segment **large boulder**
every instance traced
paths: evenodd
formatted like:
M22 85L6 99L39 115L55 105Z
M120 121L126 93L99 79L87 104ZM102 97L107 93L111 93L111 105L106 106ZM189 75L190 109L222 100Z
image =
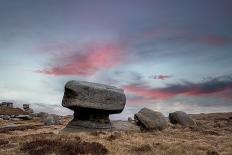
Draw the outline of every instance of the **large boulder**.
M134 115L134 117L135 121L143 128L141 129L150 130L162 130L168 127L168 123L166 119L162 113L155 111L152 110L147 108L144 108Z
M75 127L92 128L101 129L111 128L111 124L109 119L109 115L122 112L124 108L126 101L126 97L123 90L115 87L102 84L88 82L80 81L68 81L65 86L65 90L62 102L63 106L70 109L74 111L74 119L67 125Z
M185 126L196 126L196 124L194 120L186 113L182 111L175 111L177 112L169 113L169 119L172 124L179 124Z

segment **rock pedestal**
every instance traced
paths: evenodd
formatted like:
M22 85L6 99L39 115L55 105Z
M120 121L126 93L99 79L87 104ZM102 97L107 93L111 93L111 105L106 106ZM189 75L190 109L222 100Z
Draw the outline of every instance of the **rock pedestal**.
M62 103L63 106L70 109L74 111L74 118L68 125L68 127L84 128L97 129L108 129L112 127L110 122L109 115L119 113L123 111L126 101L126 97L123 90L115 87L101 84L81 81L68 81L65 86L65 91Z

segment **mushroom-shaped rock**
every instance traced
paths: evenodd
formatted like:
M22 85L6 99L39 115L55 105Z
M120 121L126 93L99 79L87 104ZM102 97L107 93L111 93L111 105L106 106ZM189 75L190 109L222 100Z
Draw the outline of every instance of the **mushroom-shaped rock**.
M142 126L145 130L162 130L168 127L168 124L166 119L162 113L155 111L152 110L147 108L144 108L139 111L139 112L134 115L134 118L138 124L138 125Z
M95 128L103 129L106 128L111 128L109 117L110 114L121 113L124 108L126 101L126 97L123 90L115 87L101 84L81 81L68 81L65 86L65 90L63 98L62 105L63 106L70 109L74 111L74 119L67 125L72 127Z
M172 124L179 124L185 126L196 126L196 123L195 122L189 115L182 111L175 111L177 112L169 113L169 119Z

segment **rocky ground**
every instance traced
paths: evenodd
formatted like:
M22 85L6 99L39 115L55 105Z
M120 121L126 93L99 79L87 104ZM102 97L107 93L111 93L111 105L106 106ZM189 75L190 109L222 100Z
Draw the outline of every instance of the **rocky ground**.
M217 113L213 114L205 114L191 115L199 126L196 128L185 128L181 126L169 124L168 128L162 131L145 132L133 131L94 132L88 132L68 133L60 132L72 118L68 117L63 117L64 125L56 125L46 126L41 122L40 118L35 117L31 120L20 121L6 120L0 120L0 154L3 155L26 154L100 154L156 154L172 155L187 154L193 155L197 154L210 155L227 155L232 154L232 113Z

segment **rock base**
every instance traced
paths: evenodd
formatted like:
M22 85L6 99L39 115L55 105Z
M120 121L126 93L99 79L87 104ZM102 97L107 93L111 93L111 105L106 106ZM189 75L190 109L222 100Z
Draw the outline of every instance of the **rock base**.
M61 133L72 133L85 132L89 132L104 131L108 132L109 130L109 132L114 131L127 131L140 132L140 130L139 126L136 125L136 123L125 121L112 121L111 123L111 127L109 128L87 128L82 126L72 125L71 121L62 131L61 129Z

